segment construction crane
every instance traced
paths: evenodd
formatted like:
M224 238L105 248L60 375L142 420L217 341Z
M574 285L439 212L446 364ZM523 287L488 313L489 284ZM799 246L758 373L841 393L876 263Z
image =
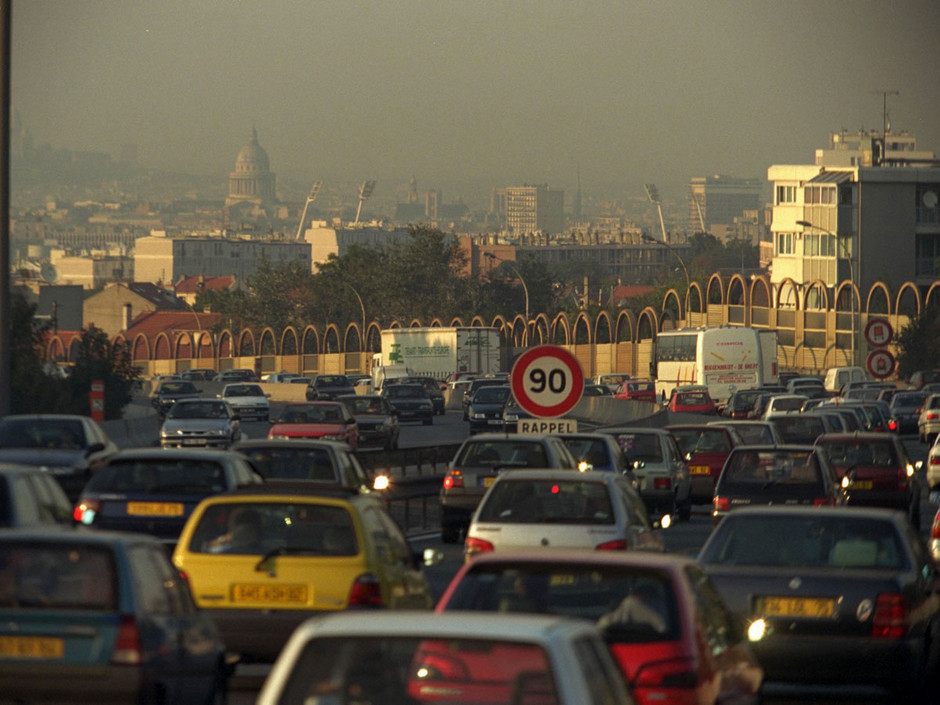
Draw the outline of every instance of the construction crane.
M371 196L376 184L376 180L367 180L360 185L359 192L359 204L358 204L356 216L354 224L359 225L360 214L363 202Z
M311 191L306 200L295 239L300 240L302 234L303 226L305 222L309 206L316 198L322 186L322 180L317 180L313 185Z
M652 184L645 184L645 188L650 202L657 206L661 227L663 243L667 241L666 231L665 229L662 210L660 197L656 186Z

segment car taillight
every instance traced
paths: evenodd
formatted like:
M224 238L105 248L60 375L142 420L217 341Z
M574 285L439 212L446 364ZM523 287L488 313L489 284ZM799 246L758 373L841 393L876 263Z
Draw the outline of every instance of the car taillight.
M928 419L935 419L940 418L940 414L937 413L939 412L932 411L928 411L926 415L927 420Z
M695 669L695 664L692 659L680 658L644 664L639 670L632 684L635 688L663 687L684 688L695 688L698 682L698 676Z
M594 549L599 551L604 550L626 550L628 547L627 543L625 539L620 539L616 540L608 541L597 545Z
M671 488L671 478L654 478L654 484L653 482L654 489L660 490L665 489L667 490Z
M718 496L713 497L713 510L717 512L725 512L729 511L730 506L730 502L729 498Z
M929 464L932 465L940 465L940 455L935 455L937 456L931 456L929 459Z
M833 499L826 497L817 497L819 498L814 498L812 503L814 507L818 507L827 506L833 503Z
M877 598L872 625L872 637L895 639L905 637L908 612L906 599L902 593L880 593Z
M444 653L437 653L427 649L419 654L415 661L420 664L414 670L414 675L418 682L441 680L456 681L471 681L472 675L466 665L461 659L452 657ZM447 647L442 644L441 652L445 652Z
M490 542L474 537L467 537L465 541L465 555L468 559L474 555L480 553L489 552L494 550L494 545Z
M379 607L383 606L383 602L380 585L378 579L373 574L366 574L358 577L354 582L350 591L348 603L349 607Z
M444 489L448 489L464 487L464 483L461 471L457 470L451 470L443 480L443 485Z
M75 507L73 513L73 519L77 522L88 525L92 523L100 508L100 502L97 500L85 500L80 502Z
M897 421L892 419L888 423L888 429L891 431L896 431L898 430L898 426Z
M111 663L115 665L139 665L142 661L140 635L134 616L125 615L121 617L111 659Z

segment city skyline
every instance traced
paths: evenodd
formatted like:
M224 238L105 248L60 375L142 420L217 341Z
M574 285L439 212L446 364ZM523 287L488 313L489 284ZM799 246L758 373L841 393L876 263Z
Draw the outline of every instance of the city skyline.
M901 2L759 2L563 3L498 2L296 3L279 0L258 4L196 0L182 4L44 0L12 4L11 102L36 142L63 148L119 154L123 144L136 144L140 165L201 175L227 176L252 129L256 129L280 184L377 180L376 199L388 200L416 174L420 189L442 189L447 202L471 196L461 191L475 181L496 185L546 183L571 197L578 186L599 198L642 198L644 183L657 183L664 200L682 201L690 178L718 174L766 180L770 164L809 163L834 130L881 130L885 95L892 128L915 133L920 148L940 152L940 86L931 77L940 55L931 34L940 23L940 5L930 0Z

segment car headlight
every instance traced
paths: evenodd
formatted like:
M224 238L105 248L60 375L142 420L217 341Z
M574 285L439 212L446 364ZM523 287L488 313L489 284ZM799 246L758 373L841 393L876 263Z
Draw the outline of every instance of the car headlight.
M216 429L211 432L214 435L220 436L224 436L229 434L229 430L227 429Z
M485 419L487 414L478 412L473 412L475 413L470 414L470 417L474 419Z
M273 440L289 440L290 438L288 435L284 434L273 434L268 437Z

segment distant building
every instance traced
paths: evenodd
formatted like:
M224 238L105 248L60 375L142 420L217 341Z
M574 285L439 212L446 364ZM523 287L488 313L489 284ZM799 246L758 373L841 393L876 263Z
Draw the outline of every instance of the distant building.
M690 197L689 226L692 232L708 232L723 241L733 237L735 220L741 217L743 212L759 209L763 204L762 191L765 184L758 178L738 178L721 175L705 177L693 177L689 184Z
M37 308L35 314L35 319L49 321L55 331L81 331L84 327L82 300L82 287L78 285L63 285L57 284L40 286L38 290Z
M861 130L851 133L844 129L830 134L828 148L815 150L815 162L817 166L837 167L878 166L882 162L889 165L904 165L908 163L933 160L935 156L933 152L917 149L915 135L906 131L892 133L889 127L882 151L881 131L869 131Z
M249 141L240 151L236 160L235 170L229 174L229 193L225 203L226 211L247 210L254 214L271 213L276 201L276 175L271 171L268 155L258 142L257 131L253 129Z
M564 202L564 190L550 189L547 185L527 186L507 187L505 191L506 227L514 237L540 232L547 233L559 233L565 231Z
M346 228L340 226L330 227L323 221L316 221L304 232L304 244L310 248L310 254L313 271L317 270L319 265L326 262L331 255L344 257L354 245L375 249L407 243L410 238L410 231L404 227L386 228L374 225L360 226Z
M163 310L177 311L187 310L185 305L172 293L149 282L118 282L107 285L102 291L87 298L82 305L84 320L107 333L110 338L127 329L131 320L142 313Z
M195 305L198 294L204 291L222 291L236 288L237 280L233 275L221 276L207 276L201 275L187 277L177 282L174 288L176 296L190 305Z
M55 284L71 284L78 285L87 290L97 289L112 281L133 278L134 274L133 260L130 256L118 255L92 254L81 256L72 256L61 250L52 249L50 263L55 272Z

